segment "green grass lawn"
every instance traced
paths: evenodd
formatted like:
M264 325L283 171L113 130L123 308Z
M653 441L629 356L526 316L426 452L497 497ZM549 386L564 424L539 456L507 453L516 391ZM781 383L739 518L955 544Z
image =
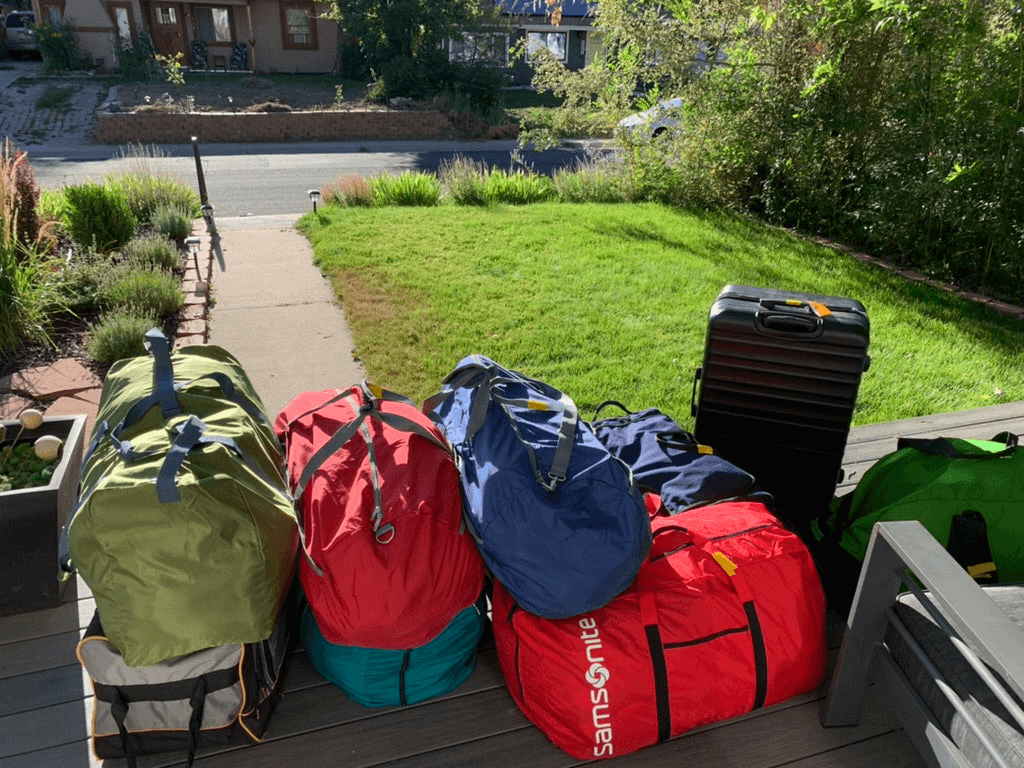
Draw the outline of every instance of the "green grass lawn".
M871 323L870 368L863 378L853 423L866 424L1024 399L1024 324L937 289L904 279L842 253L744 219L722 215L685 213L655 204L548 204L517 207L353 208L326 207L299 222L314 244L316 262L332 282L354 335L357 353L373 382L422 402L465 355L479 353L563 390L576 401L585 419L603 399L618 399L633 409L658 407L691 429L690 404L694 372L701 364L708 311L722 287L731 283L851 297L865 304Z

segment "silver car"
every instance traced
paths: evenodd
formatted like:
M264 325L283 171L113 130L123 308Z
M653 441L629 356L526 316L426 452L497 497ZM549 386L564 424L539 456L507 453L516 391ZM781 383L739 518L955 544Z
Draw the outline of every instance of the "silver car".
M3 33L7 48L12 54L36 53L38 48L34 30L35 18L33 12L23 11L15 11L7 14L3 22Z
M630 139L634 141L648 141L676 128L679 123L678 113L682 106L682 98L674 98L659 103L647 110L628 116L619 122L617 128L617 134L622 138Z

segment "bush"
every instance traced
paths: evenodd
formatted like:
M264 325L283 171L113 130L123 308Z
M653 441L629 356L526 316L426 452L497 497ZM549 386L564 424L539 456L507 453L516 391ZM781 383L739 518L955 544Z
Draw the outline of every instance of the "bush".
M476 63L471 65L456 64L451 66L448 88L451 94L450 105L453 111L469 111L485 119L495 122L502 115L505 91L504 71L482 63Z
M109 283L113 275L118 270L113 270L109 258L86 248L62 269L58 289L63 305L73 312L80 312L96 309L99 305L104 286Z
M0 221L3 225L3 231L0 240L17 244L23 247L36 245L40 237L40 220L37 211L40 197L40 190L26 152L16 149L10 139L6 139L0 150Z
M629 175L624 167L620 164L603 161L589 164L581 163L574 168L557 168L553 175L553 185L559 201L573 203L593 202L604 203L627 202L633 200L635 193Z
M132 45L126 45L119 41L118 52L118 64L121 80L128 82L149 80L156 70L154 59L155 49L153 44L148 35L140 35L136 43Z
M157 163L165 157L159 148L134 145L122 149L119 159L125 164L125 170L107 177L106 184L120 190L139 222L150 222L155 210L162 206L176 206L186 210L193 219L201 214L201 201L197 191L158 167Z
M554 187L549 177L533 174L529 174L521 170L509 173L499 169L493 169L486 179L485 195L488 202L514 204L518 205L545 201L554 196Z
M407 57L397 57L382 65L378 81L381 85L377 101L387 101L396 97L403 97L415 99L425 99L440 90L438 81L428 73L438 71L419 60Z
M175 244L167 236L161 235L134 239L127 244L123 252L126 262L132 266L142 269L170 271L182 266L182 257Z
M458 205L472 205L481 206L487 204L486 183L488 172L486 165L481 162L475 162L462 156L457 156L451 160L443 162L439 170L439 176L442 188L446 197Z
M154 210L151 219L151 223L157 231L177 241L188 237L192 230L193 218L188 210L178 205L161 205Z
M49 282L45 279L48 272L45 268L41 257L34 252L16 248L12 243L0 241L0 353L4 354L17 350L25 339L46 343L49 339L49 317L56 303L56 296Z
M85 348L92 359L101 364L106 365L122 359L146 354L144 341L146 333L159 323L152 317L132 308L121 308L104 314L93 327Z
M73 32L69 23L55 24L47 20L38 22L35 26L36 39L40 54L47 69L58 72L91 69L91 64L89 58L80 53L76 47Z
M91 246L103 251L113 250L121 247L134 236L137 220L120 190L114 187L107 187L93 183L87 183L82 185L64 188L69 208L67 215L69 233L76 242L84 246Z
M325 184L320 190L325 203L351 207L365 207L372 206L374 202L374 192L369 183L361 176L357 174L351 174L340 177L337 181Z
M143 269L129 266L115 271L110 280L101 287L100 304L107 309L124 308L129 307L144 315L161 318L174 314L184 305L184 295L178 278L169 273Z
M383 175L373 178L373 196L375 205L418 206L436 206L440 197L440 181L432 174L406 171L399 175Z

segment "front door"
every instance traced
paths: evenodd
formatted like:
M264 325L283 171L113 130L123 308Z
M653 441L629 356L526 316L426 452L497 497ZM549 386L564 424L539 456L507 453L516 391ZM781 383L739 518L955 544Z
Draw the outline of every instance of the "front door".
M157 3L150 3L154 46L157 53L170 56L180 52L187 58L182 8L180 3Z

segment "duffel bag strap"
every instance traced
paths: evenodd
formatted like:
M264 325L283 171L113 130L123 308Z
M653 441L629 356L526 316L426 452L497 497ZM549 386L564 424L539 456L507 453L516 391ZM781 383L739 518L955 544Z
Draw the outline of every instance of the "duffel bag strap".
M144 343L154 361L153 376L153 392L154 398L160 405L164 420L181 413L181 409L176 397L174 389L174 375L170 352L170 341L159 328L155 327L146 332Z
M501 407L509 421L517 438L526 449L536 481L549 492L554 491L566 478L579 421L577 406L569 396L540 381L518 374L514 378L500 374L486 357L474 355L469 358L473 362L455 370L444 380L444 389L424 402L423 411L429 414L459 388L473 389L469 423L466 432L466 440L471 439L485 422L489 404L492 400ZM561 416L558 438L554 456L546 475L540 470L533 447L522 438L515 416L511 409L517 407L532 410L555 410L549 403L538 400L505 397L498 388L509 384L533 386L542 391L548 390L552 399L557 399Z
M949 438L939 437L931 439L919 438L899 438L897 444L897 450L909 447L927 454L939 455L952 459L985 459L1005 457L1014 453L1018 445L1019 439L1017 435L1009 432L1001 432L992 438L991 442L1001 443L1005 446L1002 450L991 452L978 448L968 451L963 450Z
M379 472L371 433L365 422L367 418L374 418L396 429L418 435L430 441L452 456L452 449L450 445L415 422L401 415L381 411L379 405L380 401L401 402L415 408L415 404L407 398L363 381L360 387L364 402L360 405L353 392L348 391L331 398L324 405L341 400L345 400L356 413L355 418L344 424L313 454L304 467L293 492L303 549L307 562L317 576L324 576L324 571L312 558L306 545L305 531L300 503L302 496L310 481L327 459L343 447L359 430L366 442L374 495L374 509L371 515L375 537L379 544L388 544L393 540L395 533L394 524L383 522L383 504Z
M671 532L684 533L693 551L713 561L727 576L727 582L735 593L747 619L752 646L752 653L755 669L755 688L752 709L763 707L768 693L768 662L764 635L752 590L740 568L729 558L715 546L714 542L681 525L662 528L658 533L667 534ZM666 558L668 553L677 551L686 545L673 544L670 549L667 545L660 549L661 556L652 553L648 561L647 566ZM653 605L654 595L652 590L648 590L650 594L646 599ZM644 603L641 601L641 615L644 616ZM647 607L647 615L657 608ZM643 584L639 581L637 589L642 589Z

